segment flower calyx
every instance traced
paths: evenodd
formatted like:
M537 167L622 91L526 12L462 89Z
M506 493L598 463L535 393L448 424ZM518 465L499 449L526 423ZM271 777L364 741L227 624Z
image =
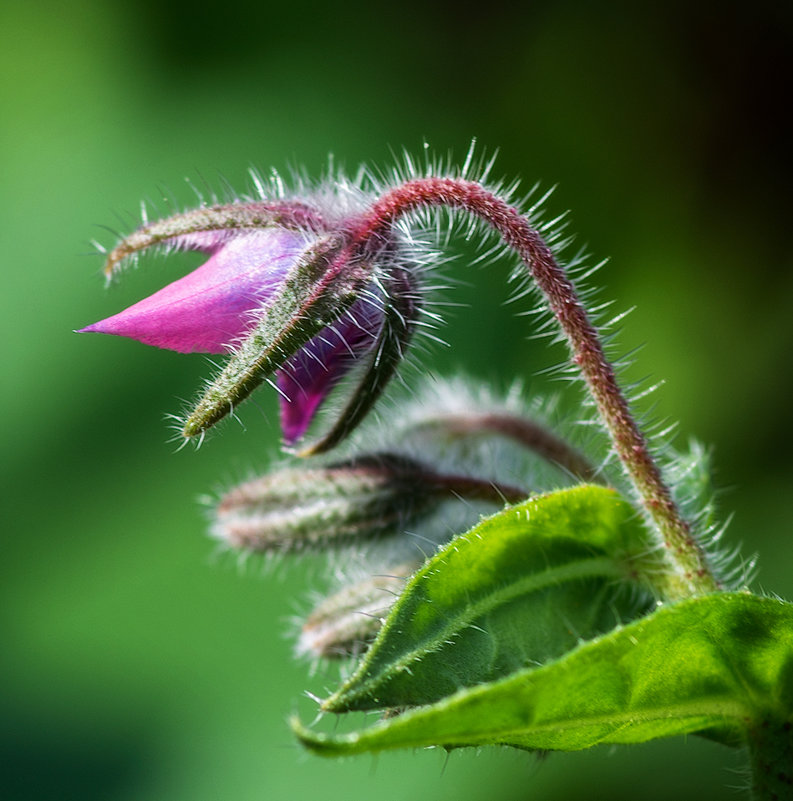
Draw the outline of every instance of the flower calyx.
M351 397L327 432L310 445L296 448L303 455L322 452L341 441L355 427L383 391L408 345L420 304L417 283L395 237L384 239L375 247L355 239L344 222L329 226L316 206L299 200L232 204L202 208L143 225L108 253L105 272L110 279L127 260L152 247L203 252L210 256L202 266L118 314L80 330L130 337L148 344L181 352L230 353L230 359L185 418L182 433L185 438L199 437L226 416L259 385L275 376L280 399L284 444L291 448L303 439L325 399L351 370L358 369Z

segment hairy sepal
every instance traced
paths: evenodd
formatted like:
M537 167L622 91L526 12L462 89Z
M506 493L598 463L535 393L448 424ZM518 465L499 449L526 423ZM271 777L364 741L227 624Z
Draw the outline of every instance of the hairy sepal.
M331 324L353 304L371 276L372 268L370 264L350 260L344 236L329 235L312 245L290 270L280 290L267 304L250 334L241 342L220 374L207 388L199 401L184 423L183 436L189 438L200 435L227 415L256 388L324 328Z
M415 329L418 293L414 285L414 280L409 271L400 268L385 276L382 282L385 296L384 302L383 319L377 339L373 346L366 365L353 390L350 398L330 429L314 442L298 450L297 455L303 457L315 455L331 450L348 436L366 416L380 397L403 359Z
M317 212L301 202L274 201L252 203L235 203L201 208L173 215L164 219L145 224L119 242L107 255L104 273L108 280L115 276L123 264L140 252L156 246L172 247L211 252L229 238L247 231L276 227L294 230L319 230L320 222Z

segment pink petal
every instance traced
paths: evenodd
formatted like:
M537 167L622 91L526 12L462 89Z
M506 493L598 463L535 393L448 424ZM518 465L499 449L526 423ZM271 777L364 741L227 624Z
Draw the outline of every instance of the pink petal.
M214 353L228 352L230 344L243 335L252 324L251 311L261 306L279 284L306 246L305 236L300 232L278 228L267 228L244 233L223 241L215 237L181 243L184 247L204 250L213 254L207 262L192 272L116 315L86 327L80 332L96 332L128 337L144 343L185 353L196 351Z
M360 358L364 356L374 343L383 319L382 307L376 299L364 297L355 302L347 314L316 336L286 363L279 372L277 382L281 394L280 405L283 439L286 445L292 445L305 434L321 404L331 391Z

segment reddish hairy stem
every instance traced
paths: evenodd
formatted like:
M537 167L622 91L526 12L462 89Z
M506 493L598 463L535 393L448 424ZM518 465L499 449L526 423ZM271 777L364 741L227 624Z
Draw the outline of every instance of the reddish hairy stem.
M557 263L549 247L524 216L479 184L461 179L435 177L411 180L385 193L373 206L353 232L354 238L362 247L369 243L377 246L386 239L393 224L400 217L423 207L440 206L462 209L480 218L498 232L511 249L517 252L541 290L567 338L573 360L581 371L619 457L635 487L645 509L660 535L667 569L651 579L662 596L673 600L715 591L719 586L706 561L704 554L692 535L690 525L682 516L618 385L613 367L606 357L598 335L568 276Z

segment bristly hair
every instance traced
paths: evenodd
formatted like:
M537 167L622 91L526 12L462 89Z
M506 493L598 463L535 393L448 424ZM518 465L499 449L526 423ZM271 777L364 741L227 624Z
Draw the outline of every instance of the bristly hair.
M473 141L460 167L455 165L452 155L434 155L426 144L417 157L406 150L394 157L392 167L384 171L364 164L349 176L331 157L324 175L316 181L295 169L286 180L275 169L265 176L252 168L248 192L237 196L227 183L220 194L205 185L201 190L188 181L202 208L218 203L221 194L224 202L238 203L273 200L304 201L312 205L330 228L361 214L383 193L416 178L451 177L479 183L525 215L532 227L541 234L559 263L563 265L586 306L591 320L600 332L610 356L613 352L615 336L626 312L610 316L610 303L601 303L588 281L605 262L591 260L584 249L572 250L573 237L569 234L567 213L546 218L545 204L553 189L541 192L537 184L521 195L518 181L509 182L492 178L496 154L489 155ZM554 318L523 266L497 235L483 221L458 209L424 207L400 217L394 225L398 262L412 273L419 317L415 328L420 340L411 347L407 373L415 375L416 354L438 339L437 332L443 322L444 294L454 282L444 269L452 258L447 246L454 237L477 243L479 250L474 266L503 260L511 264L510 277L512 292L509 302L518 313L532 316L529 336L547 338L553 343L565 341ZM720 529L712 521L712 504L693 491L691 481L681 480L674 494L692 522L697 539L709 550L710 561L717 567L725 561L708 547ZM648 425L646 419L641 422L651 431L652 451L665 463L665 472L673 485L680 476L681 459L671 446L672 427L658 424ZM597 466L625 491L628 487L614 468L614 453L607 447ZM576 366L566 361L543 372L562 380L581 382ZM634 405L660 386L644 381L629 388L629 401ZM601 425L586 395L579 424L601 430ZM633 353L615 362L618 372L624 371ZM166 251L183 247L186 240L177 240L161 247ZM346 387L355 377L354 373L333 392L338 399ZM145 203L141 208L141 218L145 224L150 216ZM172 214L176 203L166 195L165 202ZM317 232L305 231L307 239ZM137 261L137 252L129 260Z
M509 274L512 292L508 303L519 313L541 315L541 321L535 320L527 336L545 336L561 342L555 322L518 260L498 236L482 222L458 210L437 208L419 210L403 216L395 224L401 259L408 265L417 283L416 292L420 299L415 339L399 375L414 377L421 372L422 356L434 342L445 344L441 336L445 308L450 305L449 291L459 280L446 267L459 257L449 252L449 242L456 237L477 243L479 251L470 266L482 266L497 261L506 261L512 265ZM328 220L344 219L365 209L376 197L412 179L435 176L454 177L477 182L523 211L543 236L560 260L574 239L566 234L566 214L544 220L544 205L554 189L543 192L537 184L523 195L519 194L519 183L491 179L495 159L472 142L462 166L456 167L452 156L434 156L426 145L418 158L405 149L387 171L364 165L350 178L331 158L326 174L318 181L312 181L302 173L293 173L294 192L286 193L290 197L310 197ZM284 183L277 175L266 180L254 172L257 197L266 199L283 195ZM574 273L580 273L578 285L601 265L591 265L584 251L580 250L571 256L567 266ZM565 362L548 371L569 378L570 372ZM531 309L520 311L528 295ZM414 382L402 378L403 386ZM341 388L335 396L344 396ZM332 402L326 409L334 410Z

